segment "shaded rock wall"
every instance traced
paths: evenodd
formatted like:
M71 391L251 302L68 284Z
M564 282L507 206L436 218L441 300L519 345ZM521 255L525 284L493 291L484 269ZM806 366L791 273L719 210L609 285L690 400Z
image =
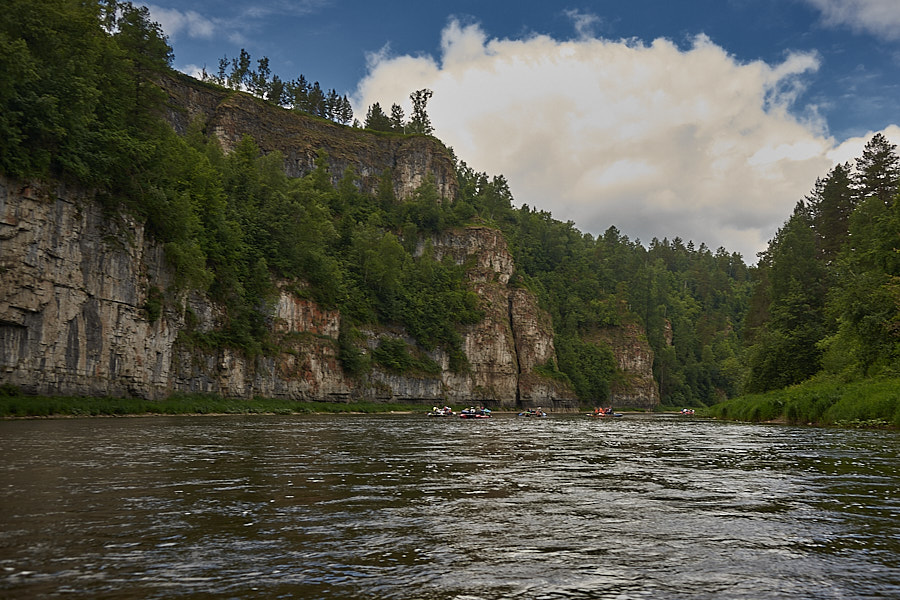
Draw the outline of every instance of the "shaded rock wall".
M553 353L552 329L530 293L507 287L513 264L501 234L494 230L478 227L450 232L431 241L436 255L450 254L461 264L470 264L469 276L486 316L482 323L461 328L470 369L462 373L451 372L446 354L436 349L431 357L445 368L439 376L427 377L394 374L375 370L358 380L345 375L337 357L341 315L283 291L271 308L272 338L279 351L276 355L250 359L231 349L208 350L191 344L189 332L214 330L223 321L223 310L204 296L193 293L170 299L160 317L152 321L146 307L151 284L166 287L172 278L161 248L145 236L143 226L124 215L104 212L99 204L76 190L0 179L0 383L10 383L30 393L129 396L160 398L178 392L209 393L235 397L265 396L309 400L483 403L502 408L537 405L565 410L576 406L571 390L530 371ZM383 331L368 331L365 347L374 348Z

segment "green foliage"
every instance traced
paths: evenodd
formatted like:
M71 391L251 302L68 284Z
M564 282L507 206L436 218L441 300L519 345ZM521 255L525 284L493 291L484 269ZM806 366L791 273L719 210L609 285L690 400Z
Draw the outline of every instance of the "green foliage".
M356 341L360 337L358 332L347 325L342 321L338 339L339 357L342 368L347 375L358 378L369 371L370 365L368 357L358 347Z
M161 121L165 96L154 80L172 64L171 48L146 8L123 2L10 0L0 16L0 171L9 176L61 179L95 190L108 208L126 207L162 245L175 275L174 290L161 290L152 280L145 309L150 322L160 318L170 291L202 289L226 309L220 329L186 334L193 343L240 348L250 355L272 351L268 322L276 281L287 281L291 290L343 315L338 355L346 372L359 377L376 363L430 373L423 352L443 348L456 372L468 369L459 330L482 319L478 298L466 282L465 267L436 259L425 240L449 228L475 222L498 228L506 238L517 267L510 284L530 288L552 317L557 339L557 360L538 371L571 382L583 400L604 399L619 374L601 334L610 327L623 327L644 332L654 355L654 370L664 404L711 405L742 392L777 389L807 380L823 370L846 379L900 374L900 204L897 200L900 159L884 136L874 136L854 166L837 165L797 207L753 269L738 255L675 239L652 240L647 247L611 227L596 238L529 206L515 207L507 182L457 163L459 198L442 199L433 180L426 180L410 199L397 201L390 172L385 172L375 197L363 193L355 172L329 173L324 153L308 176L292 180L284 175L284 157L274 152L264 156L248 136L226 156L198 122L182 137ZM221 59L214 83L248 91L268 101L347 124L352 118L347 100L301 77L287 82L272 75L265 57L255 63L244 49L236 59ZM371 106L365 125L378 131L432 133L426 110L430 90L413 92L410 123L396 103L387 115L378 104ZM352 331L360 325L402 326L416 342L403 354L389 343L367 357ZM824 398L795 403L789 418L828 418ZM758 408L759 416L776 409ZM847 419L867 420L864 413Z
M392 131L392 126L390 116L383 111L379 103L376 102L368 108L364 124L364 128L379 131L388 132Z
M147 297L144 307L147 316L147 320L151 323L155 322L161 317L164 300L162 292L157 286L151 286L148 290Z
M389 371L400 374L422 374L432 376L438 376L441 372L441 366L421 352L410 353L410 348L404 340L390 337L382 337L379 341L379 345L373 350L372 355L374 362Z
M611 227L596 239L577 230L572 222L562 223L548 213L527 207L514 208L506 179L475 172L463 162L456 168L461 191L455 205L470 208L480 220L501 228L509 243L517 269L510 285L523 285L537 294L542 306L553 316L559 371L570 379L583 401L607 397L613 380L621 375L608 359L606 346L585 342L606 328L625 326L643 327L655 356L654 371L665 403L685 405L709 404L739 392L743 375L741 324L748 310L752 289L751 270L737 254L728 254L723 248L714 253L703 245L698 249L679 240L653 240L648 249Z
M413 110L409 123L406 128L408 133L428 135L434 132L426 109L428 100L433 96L433 92L428 89L421 89L410 94L410 98L412 102Z
M570 380L578 396L583 402L594 403L604 403L610 398L610 384L615 376L616 362L611 350L606 346L587 342L576 336L557 336L555 342L559 359L559 368Z
M4 173L17 177L59 177L85 184L108 187L124 193L140 188L140 171L152 163L159 126L155 114L162 106L164 96L151 78L168 68L173 56L158 25L150 22L148 9L127 2L87 3L71 0L49 0L45 2L9 0L0 17L0 168Z
M220 58L218 72L214 74L206 73L205 68L201 74L201 80L232 89L247 92L272 104L300 111L346 125L353 123L353 113L351 104L346 95L341 96L333 89L325 93L318 82L310 84L302 74L294 80L286 81L277 75L273 75L269 67L269 58L265 56L257 60L257 67L253 69L253 62L250 53L242 48L238 56L229 60L227 56Z
M900 238L900 204L896 195L900 178L900 159L883 135L877 134L869 141L853 172L848 164L835 167L826 178L818 180L812 194L796 208L793 215L769 245L760 262L760 278L748 324L748 337L753 344L749 351L748 392L776 389L806 380L821 371L850 379L900 374Z
M832 377L819 377L800 384L761 394L745 396L726 401L710 408L708 413L718 418L745 421L779 421L794 424L861 426L883 426L900 427L900 379L893 378L848 382Z

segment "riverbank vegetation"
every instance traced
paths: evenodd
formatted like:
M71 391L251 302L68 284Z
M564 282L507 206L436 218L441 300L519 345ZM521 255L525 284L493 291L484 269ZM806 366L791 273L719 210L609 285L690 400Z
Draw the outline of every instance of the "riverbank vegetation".
M11 0L0 21L0 172L12 178L60 181L95 190L109 210L129 210L163 246L178 278L171 289L152 288L146 307L148 320L158 319L171 299L186 289L202 290L228 312L220 331L188 331L179 343L231 348L252 356L277 352L265 322L276 279L294 281L296 293L342 313L340 359L347 373L362 376L375 362L393 371L434 373L436 367L422 353L440 347L449 354L454 372L468 369L459 329L482 319L477 297L466 283L464 266L434 259L425 240L444 230L475 223L501 230L517 264L511 284L531 290L552 317L557 357L542 370L572 384L583 402L608 398L620 375L604 331L615 326L639 331L653 352L653 373L665 406L709 407L717 417L824 424L881 420L897 425L890 384L900 375L900 203L897 199L900 159L883 135L873 136L859 160L834 167L796 207L755 265L748 265L741 255L676 238L640 242L611 227L595 237L528 205L516 206L504 176L488 176L455 158L460 192L452 202L442 200L429 180L407 201L394 197L390 171L383 173L377 195L361 193L356 172L329 174L324 154L307 177L288 179L278 153L263 155L252 138L244 138L227 156L198 122L182 137L163 121L165 94L154 82L171 72L172 52L160 27L149 20L149 12L128 2L59 0ZM223 59L208 85L226 85L308 114L349 123L346 99L299 79L286 84L270 73L265 59L254 70L243 50L238 59ZM414 111L409 124L394 106L390 116L373 104L363 125L380 135L430 134L431 128L425 109L431 91L413 93ZM372 357L360 355L352 342L358 328L401 326L415 342L408 348L386 338ZM98 399L82 411L117 414L149 411L139 400ZM215 411L213 398L180 397L177 413L244 411L227 400ZM291 402L264 411L294 410ZM73 410L63 399L55 410Z
M900 428L900 378L883 378L844 382L829 377L820 377L803 383L764 393L751 394L719 403L707 409L706 413L717 418L753 422L779 422L793 424L827 425L882 428L888 427Z

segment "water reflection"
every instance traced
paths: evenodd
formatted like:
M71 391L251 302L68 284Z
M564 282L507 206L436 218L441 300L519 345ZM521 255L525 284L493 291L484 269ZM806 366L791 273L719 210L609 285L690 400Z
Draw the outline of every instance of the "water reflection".
M12 597L171 598L345 598L354 597L450 599L505 598L847 598L900 596L898 440L895 433L724 424L684 418L628 417L609 423L570 415L528 420L502 415L483 421L428 419L420 415L233 417L71 420L0 423L0 569L0 595Z

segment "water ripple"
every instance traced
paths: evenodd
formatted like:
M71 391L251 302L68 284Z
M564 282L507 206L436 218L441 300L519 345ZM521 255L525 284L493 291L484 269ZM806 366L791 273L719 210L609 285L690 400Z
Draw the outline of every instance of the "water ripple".
M114 598L340 598L453 599L812 598L900 597L900 444L895 433L726 424L676 418L631 416L608 423L569 415L527 420L503 415L481 422L427 419L420 415L281 417L266 416L0 422L0 504L0 596Z

